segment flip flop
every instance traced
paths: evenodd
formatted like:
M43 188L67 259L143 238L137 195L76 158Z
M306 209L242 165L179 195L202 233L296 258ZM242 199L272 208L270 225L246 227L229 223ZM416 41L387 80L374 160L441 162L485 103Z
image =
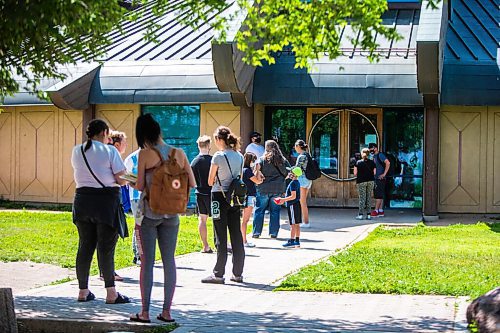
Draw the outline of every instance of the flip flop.
M204 250L200 251L201 253L210 254L214 252L212 251L214 250L210 249L206 251Z
M175 319L168 319L164 318L160 313L156 318L161 321L169 323L174 323L175 321Z
M151 320L147 319L144 319L140 318L138 313L136 313L134 317L129 317L130 321L144 323L151 323Z
M85 297L87 298L83 299L78 298L78 302L86 302L91 301L95 299L95 295L91 292L89 290L89 294Z
M130 299L126 296L119 293L117 293L118 295L114 302L110 302L106 301L106 304L121 304L130 303Z

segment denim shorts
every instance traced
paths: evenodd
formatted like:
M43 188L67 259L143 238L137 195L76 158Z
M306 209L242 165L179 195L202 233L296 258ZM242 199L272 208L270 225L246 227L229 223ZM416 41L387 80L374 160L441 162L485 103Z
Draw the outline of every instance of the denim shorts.
M255 207L256 205L256 196L247 196L245 207Z
M308 179L307 179L305 175L303 175L298 178L298 180L301 188L303 188L310 189L312 185L312 181Z

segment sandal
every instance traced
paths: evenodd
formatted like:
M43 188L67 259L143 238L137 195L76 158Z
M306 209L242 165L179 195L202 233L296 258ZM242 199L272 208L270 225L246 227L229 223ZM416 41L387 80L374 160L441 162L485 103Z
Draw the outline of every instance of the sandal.
M91 301L95 299L95 295L91 292L89 290L89 294L85 297L87 298L82 299L78 298L78 302L86 302Z
M151 323L151 320L147 319L144 319L140 318L138 313L136 313L135 316L128 318L131 320L129 321L144 323Z
M210 247L209 249L205 251L206 250L201 250L200 252L202 253L209 254L213 253L213 251Z
M126 296L119 293L117 293L118 295L114 302L112 302L106 301L106 304L121 304L130 303L130 299Z
M160 313L157 317L158 320L169 323L174 323L175 321L175 319L168 319L164 318Z

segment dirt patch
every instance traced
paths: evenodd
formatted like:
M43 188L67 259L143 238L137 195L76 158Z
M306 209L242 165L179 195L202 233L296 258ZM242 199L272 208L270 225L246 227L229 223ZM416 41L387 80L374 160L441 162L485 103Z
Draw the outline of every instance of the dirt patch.
M74 269L61 268L61 267L53 265L29 262L0 262L0 287L7 287L12 288L14 294L38 287L50 284L50 283L67 278L75 278L75 273Z

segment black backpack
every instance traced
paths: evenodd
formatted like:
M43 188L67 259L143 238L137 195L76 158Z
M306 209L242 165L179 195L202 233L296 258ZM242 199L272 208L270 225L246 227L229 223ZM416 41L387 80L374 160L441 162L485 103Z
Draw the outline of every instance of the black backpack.
M306 178L310 180L315 180L321 177L321 171L319 167L318 162L314 159L312 157L309 153L306 152L307 160L307 164L306 168L305 173Z
M385 152L386 153L383 153L389 161L390 163L390 167L386 175L388 177L392 177L400 175L401 173L402 168L401 163L398 158L396 158L393 154ZM384 162L381 159L379 155L381 153L377 154L377 158L380 164L384 166Z
M247 190L247 186L242 180L239 174L237 177L232 180L229 186L227 193L223 192L223 195L228 203L233 207L240 207L244 206L246 202ZM226 155L224 154L227 163L232 176L232 170L228 159ZM217 174L217 178L220 186L223 187L219 178Z

